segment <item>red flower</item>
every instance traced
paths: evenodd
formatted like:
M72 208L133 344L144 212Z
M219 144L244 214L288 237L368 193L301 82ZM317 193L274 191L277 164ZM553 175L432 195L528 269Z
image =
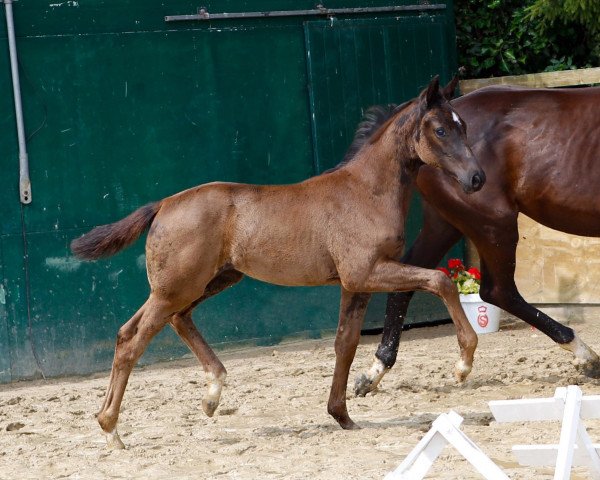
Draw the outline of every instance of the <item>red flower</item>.
M447 269L443 267L438 267L437 270L441 271L449 277L450 277L450 271Z
M468 269L468 273L472 275L476 280L481 280L481 275L480 271L476 268L472 267L473 268Z
M448 267L451 269L455 269L460 271L464 270L464 266L461 259L449 259L448 262Z

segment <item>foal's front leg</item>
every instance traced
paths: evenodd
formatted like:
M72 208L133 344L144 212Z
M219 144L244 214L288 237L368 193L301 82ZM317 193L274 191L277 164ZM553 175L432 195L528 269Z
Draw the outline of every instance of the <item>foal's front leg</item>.
M350 367L354 358L366 309L371 295L363 293L351 293L342 286L338 327L335 340L336 361L328 405L328 413L333 416L343 429L355 429L359 428L349 417L346 404L346 391Z
M440 271L421 268L403 264L390 260L381 260L374 266L369 275L363 278L344 278L346 288L352 291L370 292L385 291L405 291L420 290L432 293L439 297L443 300L456 327L458 341L461 353L461 359L456 363L455 374L457 380L462 381L467 377L472 368L473 358L478 339L463 310L459 300L458 291L447 276Z
M372 367L368 370L358 375L355 381L354 391L357 396L364 396L375 389L385 374L392 368L396 361L403 325L414 290L404 292L393 292L388 295L382 337L376 352ZM450 248L454 244L460 239L461 233L455 228L446 222L425 201L424 206L424 221L422 229L414 243L400 261L401 263L426 268L434 268Z

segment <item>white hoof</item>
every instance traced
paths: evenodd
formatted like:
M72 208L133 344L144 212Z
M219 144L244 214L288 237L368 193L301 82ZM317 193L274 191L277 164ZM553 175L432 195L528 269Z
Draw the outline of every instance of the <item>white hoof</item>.
M121 440L117 432L117 431L116 427L112 432L106 434L107 443L107 447L110 449L125 449L125 445L124 444Z
M461 358L460 360L458 360L455 366L455 376L456 378L459 382L463 382L467 377L471 371L472 370L472 366L471 365L467 365Z
M219 404L223 385L224 385L226 377L226 373L216 376L210 372L209 376L209 389L202 402L202 408L207 416L212 417Z
M386 369L383 363L375 356L374 362L368 372L362 374L356 378L354 391L356 396L360 396L364 397L368 393L375 391L386 372Z

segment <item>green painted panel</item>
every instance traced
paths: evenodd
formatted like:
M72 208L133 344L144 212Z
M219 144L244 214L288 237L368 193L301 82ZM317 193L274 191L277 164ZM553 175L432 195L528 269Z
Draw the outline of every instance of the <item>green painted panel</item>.
M165 23L164 15L194 13L198 5L187 0L157 4L135 0L84 0L54 3L33 0L14 4L31 175L33 203L22 210L18 200L18 157L12 96L0 96L0 199L4 205L0 225L0 353L0 382L37 376L85 373L110 367L117 330L139 307L148 294L142 239L132 248L108 260L82 264L69 256L69 241L95 225L118 220L141 205L198 184L218 180L268 184L295 182L316 174L309 95L314 85L307 72L304 18ZM339 288L283 288L248 279L199 306L193 318L212 346L245 342L270 344L292 335L316 336L337 326ZM375 73L355 66L330 79L331 126L343 111L342 134L328 142L332 164L340 160L354 129L366 100L395 96L394 71L385 62L393 42L387 29L367 27L369 44L351 43L355 57L384 63L387 70ZM204 3L213 12L315 8L309 0L228 0ZM142 362L177 357L187 351L173 332L166 328L151 344ZM336 37L322 39L329 44L309 52L336 64L347 64L346 31L336 30ZM7 49L0 49L0 84L7 93L11 87ZM389 5L385 0L332 0L327 7ZM6 42L3 12L0 20L0 40ZM370 20L382 26L392 17Z
M448 50L454 48L444 40L446 29L450 28L444 14L435 15L365 20L310 21L305 23L308 57L308 64L311 92L311 105L314 121L312 130L316 165L319 172L335 166L352 140L355 128L365 110L372 105L390 103L399 103L414 97L426 86L433 75L440 74L442 81L448 81L451 75Z
M445 14L422 16L407 16L398 18L313 21L305 23L311 106L313 122L312 129L316 170L321 172L338 164L352 139L363 112L371 105L402 102L414 97L426 86L433 75L440 74L443 81L450 80L452 57L447 52L455 47L447 41L447 31L452 29ZM415 323L449 317L442 302L432 295L418 293L410 307L407 323ZM382 326L385 310L385 295L375 295L371 301L365 322L366 327ZM419 199L415 195L406 225L408 245L416 238L421 226L422 211ZM462 257L463 243L456 246L449 255Z
M12 379L25 378L39 375L40 371L37 367L34 352L30 341L31 333L27 309L27 296L25 260L22 235L6 235L1 237L3 270L5 278L3 283L6 290L6 300L7 344L6 355L9 359Z
M27 211L28 231L43 231L53 219L51 227L58 230L84 227L116 220L140 205L204 182L220 180L260 183L282 183L298 181L312 175L310 138L305 96L303 48L301 39L293 43L284 28L219 33L181 32L102 35L24 39L21 43L23 69L37 82L34 89L38 95L25 100L28 130L35 129L40 109L48 112L45 127L30 141L29 152L32 163L32 190L35 201ZM240 48L242 44L265 55L250 57ZM284 62L272 61L289 55L293 58ZM69 57L51 53L69 51ZM74 203L79 208L66 208Z
M7 307L7 280L4 274L4 263L3 258L4 250L1 239L0 242L0 383L10 381L12 377L12 373L10 357L9 324L9 317Z

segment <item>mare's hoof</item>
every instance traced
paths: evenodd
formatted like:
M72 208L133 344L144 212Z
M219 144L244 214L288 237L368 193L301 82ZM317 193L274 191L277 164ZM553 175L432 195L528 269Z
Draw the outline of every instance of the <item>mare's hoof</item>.
M594 360L583 363L575 363L575 366L578 371L584 375L590 378L599 379L600 377L600 359L596 358Z
M212 400L203 400L202 403L202 408L204 412L208 417L212 417L218 406L218 402L216 402Z
M376 385L374 385L373 381L368 378L366 374L362 373L357 377L355 381L354 390L355 396L363 397L367 396L365 395L376 390Z

